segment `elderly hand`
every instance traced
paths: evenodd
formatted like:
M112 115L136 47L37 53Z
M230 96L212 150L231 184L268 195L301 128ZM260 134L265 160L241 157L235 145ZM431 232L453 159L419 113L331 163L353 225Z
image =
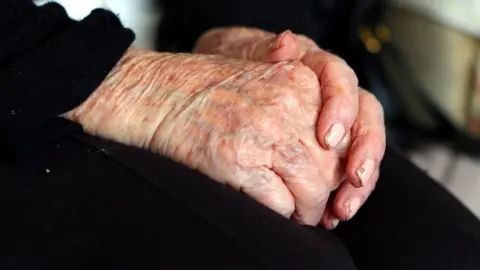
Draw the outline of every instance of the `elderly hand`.
M307 37L286 31L278 35L253 28L231 27L215 29L206 33L198 40L195 52L217 54L226 56L274 63L287 60L299 60L314 71L318 78L321 90L322 106L317 125L317 134L319 142L326 149L334 149L343 152L346 144L351 144L348 150L348 159L346 171L348 181L343 183L337 192L335 198L331 198L321 222L327 228L334 228L339 220L348 220L355 214L371 193L378 178L378 168L385 150L385 129L383 119L383 109L375 97L367 91L358 88L358 81L353 71L342 59L319 48L316 43ZM351 143L349 136L351 131Z
M220 182L240 190L286 217L291 217L304 224L317 225L322 216L331 191L337 189L342 180L340 160L336 152L324 150L319 144L314 131L320 107L320 93L317 77L311 70L298 61L284 62L272 64L225 58L220 56L204 55L156 53L137 49L130 49L102 84L85 103L65 115L70 119L81 124L88 133L131 145L142 147L171 158L203 173Z

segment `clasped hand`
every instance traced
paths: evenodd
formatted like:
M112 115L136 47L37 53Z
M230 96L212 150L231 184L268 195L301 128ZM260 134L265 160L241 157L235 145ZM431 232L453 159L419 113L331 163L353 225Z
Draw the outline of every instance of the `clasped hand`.
M123 143L140 147L171 158L203 173L213 179L243 192L277 212L304 224L317 225L320 221L326 228L334 228L340 220L350 219L371 193L378 177L378 167L385 149L385 134L382 108L374 96L358 88L356 75L343 60L318 48L314 42L305 37L295 35L289 31L276 35L255 29L237 28L211 30L199 39L195 54L179 54L159 53L131 48L102 84L81 106L66 114L68 118L81 124L87 132Z

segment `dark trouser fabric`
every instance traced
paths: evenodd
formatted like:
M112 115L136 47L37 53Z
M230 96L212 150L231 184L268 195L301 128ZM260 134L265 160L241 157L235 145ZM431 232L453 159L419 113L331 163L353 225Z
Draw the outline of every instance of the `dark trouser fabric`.
M480 269L480 226L478 220L451 196L392 149L388 149L382 168L381 180L371 198L352 221L342 224L333 233L320 228L298 226L243 195L173 162L139 150L86 137L69 137L49 146L27 162L18 163L0 162L0 269L178 269L184 266L194 266L206 269L355 269L354 262L358 269Z

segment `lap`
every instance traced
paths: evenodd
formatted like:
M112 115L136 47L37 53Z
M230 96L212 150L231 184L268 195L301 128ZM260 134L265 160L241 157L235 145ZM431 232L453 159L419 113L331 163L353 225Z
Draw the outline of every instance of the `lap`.
M199 174L172 162L138 150L129 149L119 145L101 142L94 148L82 141L70 138L49 147L27 162L19 164L0 163L0 189L2 221L0 225L0 269L140 269L165 266L200 265L213 269L262 269L266 268L285 269L304 269L321 265L328 269L351 269L352 263L346 250L337 238L325 230L309 229L296 225L239 193L214 182ZM129 162L123 163L121 157L128 157Z
M478 269L480 265L480 225L479 220L449 193L401 155L389 147L381 167L381 176L375 191L354 219L348 223L342 224L334 232L339 237L349 250L359 269Z
M52 145L27 162L19 164L0 163L0 191L2 219L0 223L0 269L47 269L134 269L177 265L201 265L214 269L256 268L301 269L321 266L325 269L351 269L352 259L359 269L475 269L480 263L480 229L478 220L448 193L392 149L388 149L382 168L381 178L372 196L353 220L342 224L332 233L320 228L307 228L296 225L246 197L178 164L142 151L91 139L83 140L69 138Z

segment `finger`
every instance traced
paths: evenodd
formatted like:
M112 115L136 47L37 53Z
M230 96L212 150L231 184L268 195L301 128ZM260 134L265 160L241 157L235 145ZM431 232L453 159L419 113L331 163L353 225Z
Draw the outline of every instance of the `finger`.
M321 111L317 124L317 134L320 144L326 149L333 149L340 143L348 130L350 130L357 116L358 110L358 80L352 69L340 58L323 50L308 51L303 59L303 63L312 69L316 74L319 80L323 105Z
M308 50L319 50L318 45L311 39L303 35L297 35L288 30L287 30L273 37L270 37L261 41L252 53L253 55L250 60L262 61L272 63L283 61L298 60L302 59Z
M266 36L269 33L256 28L236 27L224 27L222 28L216 28L208 31L201 36L197 41L192 52L194 53L211 54L222 54L221 51L232 47L242 41L255 38L260 39Z
M340 221L335 215L332 208L333 204L332 201L332 197L330 197L327 203L322 217L320 223L322 226L329 230L331 230L335 229L338 225Z
M274 63L282 61L295 60L300 60L299 52L300 46L295 34L288 30L276 35L271 33L265 32L261 35L257 32L254 34L239 33L240 36L232 36L232 31L229 29L229 33L223 35L220 39L220 35L209 37L208 41L203 42L197 46L199 51L205 51L208 44L216 43L214 40L220 40L214 49L208 49L213 53L233 58Z
M383 157L385 150L386 140L383 110L381 105L374 95L364 90L360 90L359 109L358 117L352 129L352 144L349 151L347 167L346 169L348 182L357 187L366 186L377 169Z
M297 35L297 37L301 45L302 51L315 50L320 50L319 46L313 40L309 38L304 35ZM303 55L302 56L303 58Z
M311 172L316 167L302 145L296 144L297 145L275 146L275 153L273 159L273 169L278 176L281 177L293 196L295 203L295 211L292 218L302 224L311 225L317 225L323 213L329 194L329 190L321 187L322 179L315 178L315 174Z
M257 61L261 61L270 63L274 63L282 61L295 60L299 60L300 56L300 47L299 42L295 34L288 30L280 34L268 37L261 39L254 38L250 40L250 43L244 45L243 47L247 52L247 59Z
M269 169L261 167L263 168L254 169L252 173L252 177L245 181L240 190L249 196L278 213L287 218L290 218L295 209L294 199L287 187L285 185L282 179Z
M351 132L347 132L343 139L337 146L335 149L336 154L337 152L338 157L344 159L348 156L348 152L350 148L352 142L351 141ZM346 166L346 163L345 164Z
M377 170L372 177L372 181L368 182L364 187L358 188L354 187L351 183L347 181L342 183L335 196L333 200L332 211L332 216L328 217L331 218L325 222L327 223L330 222L331 223L335 220L339 220L343 221L350 220L358 211L368 198L374 189L379 176L379 171Z
M341 165L338 161L338 158L328 158L330 152L316 153L313 152L326 151L321 149L312 133L312 140L284 145L276 145L273 157L273 169L278 176L281 177L293 196L295 203L295 211L292 218L300 223L310 225L318 225L322 216L331 191L337 188L340 184ZM311 142L316 142L317 151ZM327 170L323 170L319 168L330 168Z

